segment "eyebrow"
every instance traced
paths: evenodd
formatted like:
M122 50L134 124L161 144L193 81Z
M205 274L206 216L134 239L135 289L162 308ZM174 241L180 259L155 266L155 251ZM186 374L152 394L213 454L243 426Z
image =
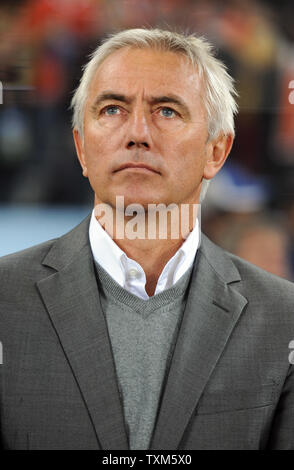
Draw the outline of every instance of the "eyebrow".
M107 91L98 95L95 100L91 108L95 111L99 105L105 101L112 100L122 102L127 104L131 104L135 99L132 97L127 97L126 95L117 93L111 91ZM188 107L181 98L173 94L168 95L156 96L152 96L149 101L152 105L156 104L167 103L172 103L177 105L183 109L184 113L190 118L190 112Z
M102 102L110 100L118 101L123 102L129 105L132 101L132 99L126 97L125 95L106 91L97 96L92 106L92 110L96 110L97 106L99 106Z
M150 102L152 104L168 103L172 103L177 105L182 108L185 113L190 117L190 112L187 105L186 105L182 99L175 95L171 94L170 95L166 95L157 97L151 97Z

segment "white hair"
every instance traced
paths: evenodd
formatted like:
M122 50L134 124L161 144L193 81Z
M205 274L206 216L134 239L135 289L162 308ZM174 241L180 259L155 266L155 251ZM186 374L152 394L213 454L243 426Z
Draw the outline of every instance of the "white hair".
M209 140L221 133L234 135L234 115L237 111L237 105L234 98L237 94L234 87L232 78L228 73L224 64L214 56L212 45L205 38L192 35L186 35L159 29L145 29L141 28L125 30L112 35L104 40L100 46L91 54L89 62L83 67L83 74L71 102L71 107L73 111L72 126L76 128L83 138L84 108L91 82L98 68L107 57L116 51L124 47L147 48L178 53L186 56L197 69L198 74L203 80L204 91L203 102L207 113L208 131ZM206 193L207 185L204 179L202 186Z

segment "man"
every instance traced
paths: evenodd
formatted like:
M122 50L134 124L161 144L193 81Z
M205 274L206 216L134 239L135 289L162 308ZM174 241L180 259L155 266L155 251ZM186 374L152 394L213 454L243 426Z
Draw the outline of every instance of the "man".
M194 208L203 197L206 183L222 168L231 148L234 134L233 115L236 110L232 81L221 62L214 58L208 43L193 36L184 36L166 31L141 29L124 31L113 36L94 52L73 99L75 145L84 176L89 179L95 198L93 214L63 237L3 258L0 263L1 277L0 318L3 361L1 368L1 430L3 448L11 449L294 449L294 379L289 344L294 338L294 285L223 251L199 233L199 219L189 213L186 233L173 237L172 233L184 218L182 207ZM134 230L129 230L132 212L123 211L121 200L126 208L137 206L142 237L133 237ZM160 236L157 216L164 212L162 208L168 208L165 237ZM155 219L148 218L160 203L161 207ZM155 229L155 236L148 236L150 228ZM172 216L179 210L179 219Z

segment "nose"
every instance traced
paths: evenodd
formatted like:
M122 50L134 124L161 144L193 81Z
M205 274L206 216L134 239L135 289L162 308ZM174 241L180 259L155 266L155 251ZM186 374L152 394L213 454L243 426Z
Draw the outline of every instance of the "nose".
M140 106L132 111L129 118L128 127L126 137L126 146L128 150L135 147L143 148L147 150L151 149L151 141L150 126L146 117L143 107Z

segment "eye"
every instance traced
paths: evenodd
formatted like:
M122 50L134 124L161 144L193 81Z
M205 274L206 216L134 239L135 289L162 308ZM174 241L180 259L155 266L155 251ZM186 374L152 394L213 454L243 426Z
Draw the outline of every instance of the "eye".
M110 116L117 115L121 113L119 106L115 105L111 105L107 106L102 110L102 114L104 114Z
M178 113L174 110L171 108L167 107L163 107L160 109L160 113L163 117L167 118L171 118L175 117Z

